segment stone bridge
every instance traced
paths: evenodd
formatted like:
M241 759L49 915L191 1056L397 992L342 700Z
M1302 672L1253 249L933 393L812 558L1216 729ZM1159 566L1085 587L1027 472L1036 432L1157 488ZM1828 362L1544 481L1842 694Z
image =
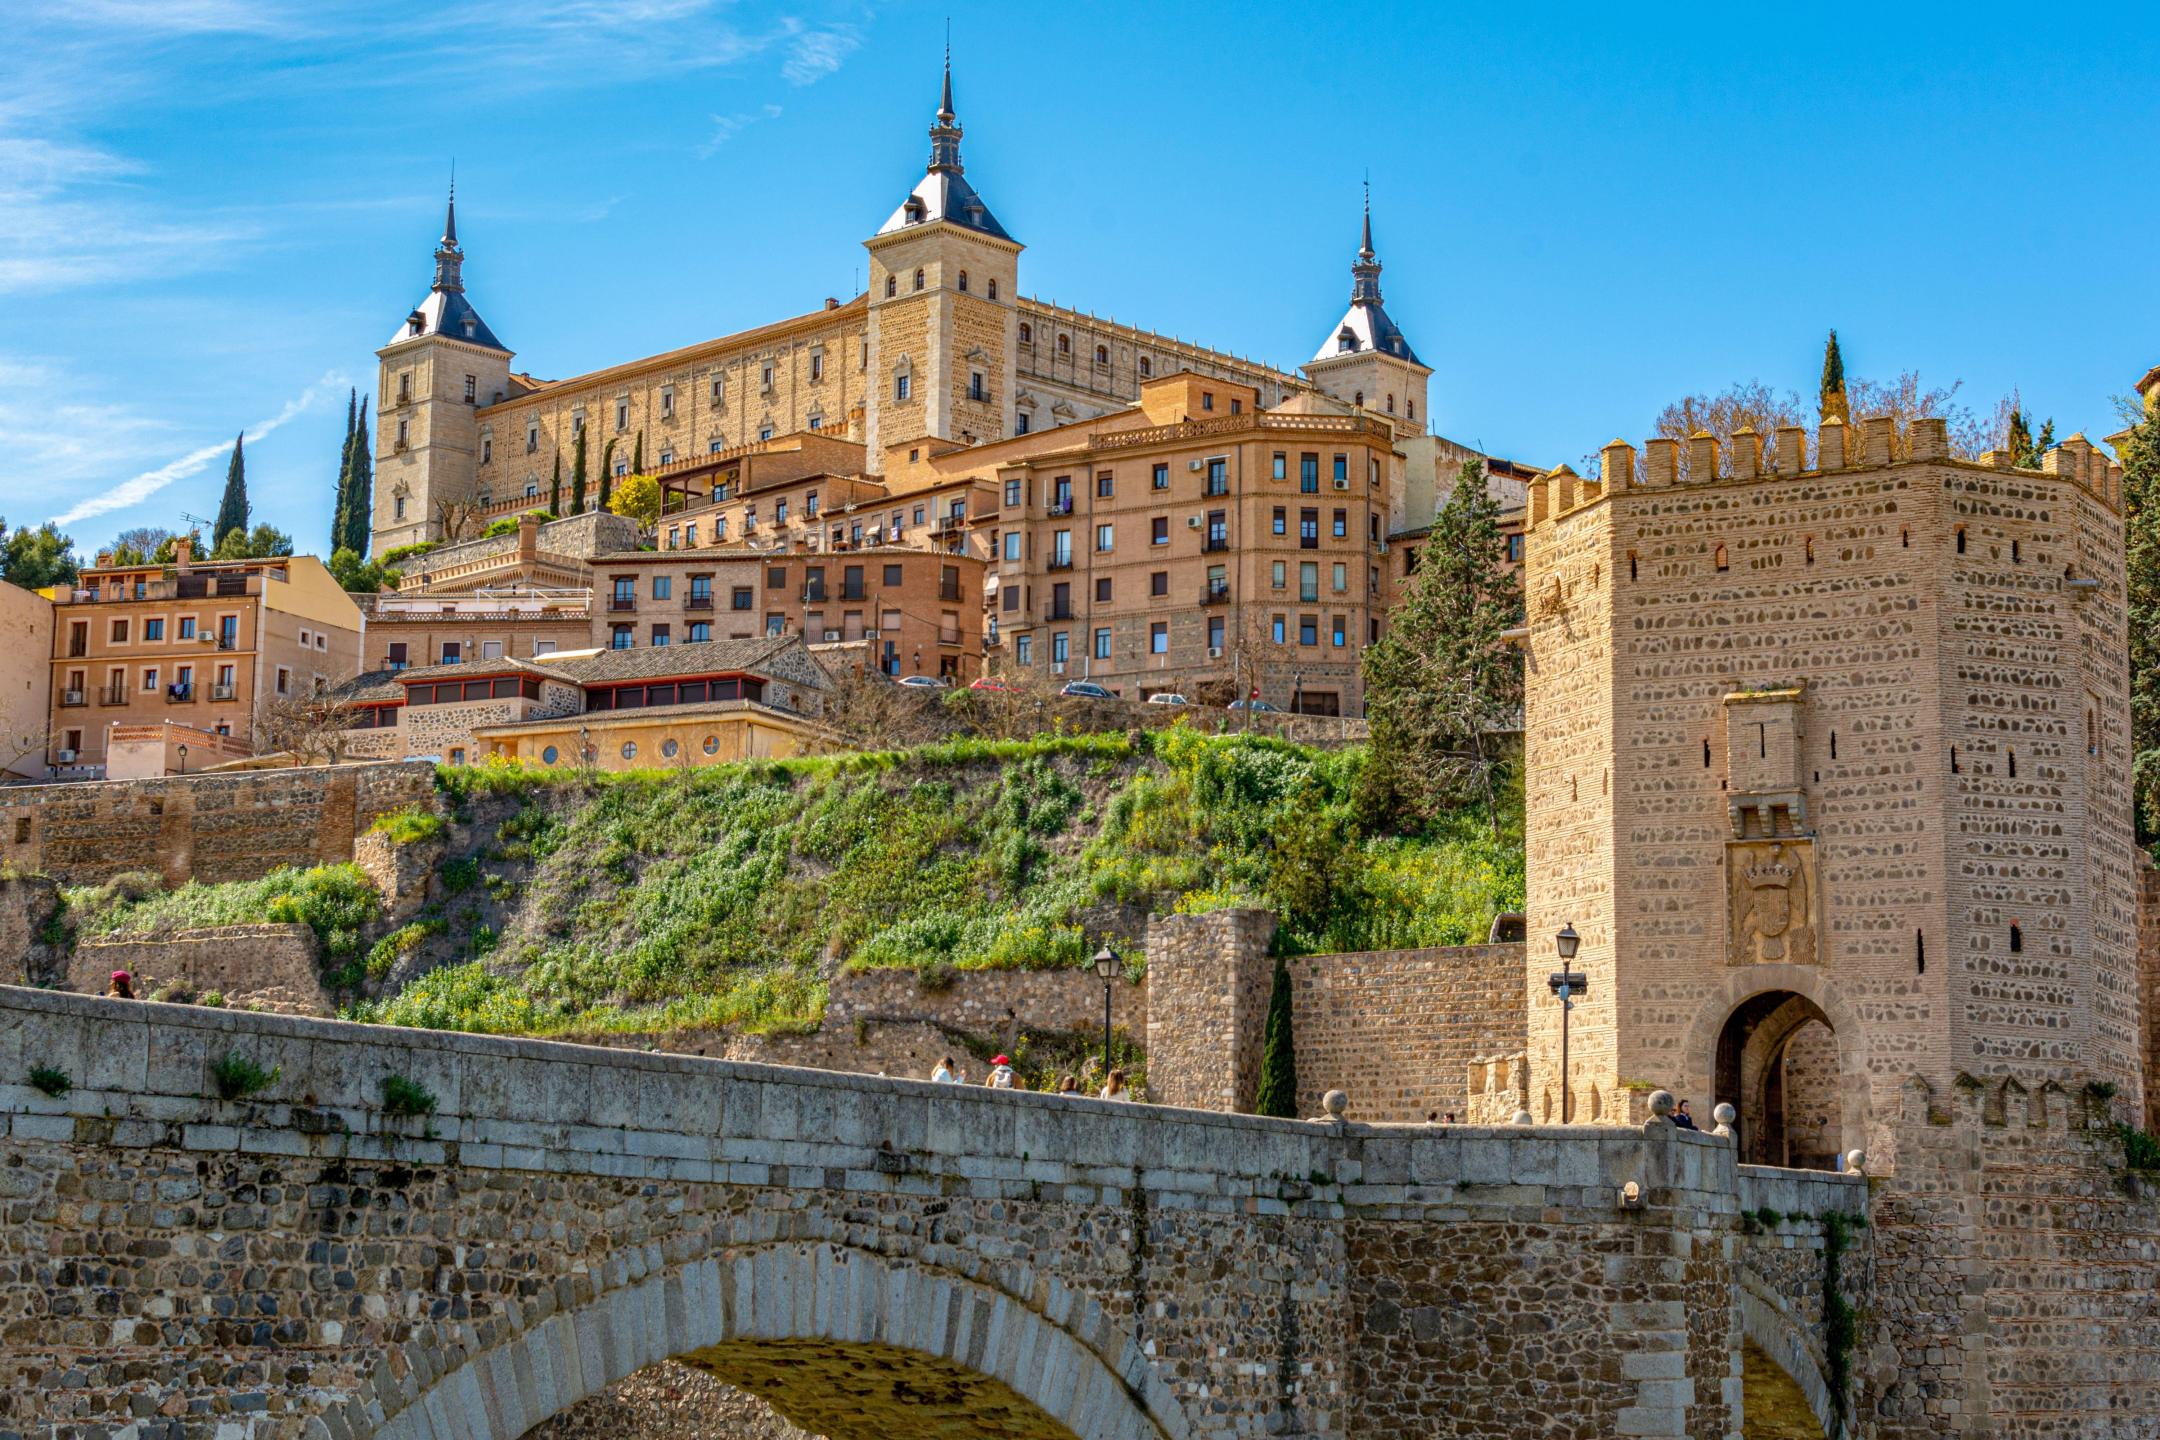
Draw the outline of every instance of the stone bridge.
M808 1430L842 1440L956 1436L1198 1440L1202 1437L1732 1437L1742 1432L1742 1185L1729 1144L1668 1126L1502 1129L1291 1122L560 1045L0 988L0 1435L59 1440L511 1440L642 1367L673 1356L744 1388ZM247 1066L263 1084L228 1095Z

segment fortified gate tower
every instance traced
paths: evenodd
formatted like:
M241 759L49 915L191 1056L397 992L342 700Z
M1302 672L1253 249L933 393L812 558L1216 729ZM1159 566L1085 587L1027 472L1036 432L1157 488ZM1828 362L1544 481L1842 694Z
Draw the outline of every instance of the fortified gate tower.
M1737 1104L1743 1161L1825 1165L1842 1150L1867 1149L1872 1173L1895 1170L1894 1118L1964 1087L2002 1098L2110 1085L2135 1108L2140 1076L2121 471L2079 436L2050 452L2041 471L2016 470L2001 451L1976 462L1950 458L1943 420L1824 423L1811 458L1804 430L1648 443L1644 456L1617 440L1603 451L1601 484L1562 468L1531 490L1526 572L1531 1094L1537 1119L1559 1120L1560 1010L1546 987L1554 958L1540 940L1572 922L1590 989L1572 1016L1573 1119L1622 1119L1653 1085L1690 1100L1706 1128L1717 1101Z

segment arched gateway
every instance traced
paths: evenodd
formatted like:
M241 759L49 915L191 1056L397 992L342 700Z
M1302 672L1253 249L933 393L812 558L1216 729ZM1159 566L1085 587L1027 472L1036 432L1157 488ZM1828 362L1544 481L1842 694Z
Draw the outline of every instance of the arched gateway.
M1866 1037L1862 1023L1833 982L1818 967L1788 964L1740 967L1699 1007L1683 1042L1687 1093L1735 1105L1739 1158L1744 1163L1836 1170L1843 1150L1869 1147L1870 1103Z
M963 1433L991 1440L1179 1440L1189 1432L1174 1406L1153 1406L1072 1335L997 1290L942 1271L839 1244L782 1244L710 1257L632 1282L576 1310L561 1312L445 1372L369 1434L376 1440L426 1440L453 1435L480 1440L512 1440L656 1360L676 1358L756 1395L794 1425L832 1440L910 1440Z

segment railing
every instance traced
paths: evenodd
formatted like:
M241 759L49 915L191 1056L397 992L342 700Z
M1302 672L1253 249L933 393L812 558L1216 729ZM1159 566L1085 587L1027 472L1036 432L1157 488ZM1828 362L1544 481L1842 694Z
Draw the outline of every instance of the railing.
M968 518L964 515L947 515L935 519L934 529L936 533L942 534L964 529ZM1070 513L1069 503L1066 513Z
M1230 542L1227 536L1219 535L1206 537L1202 547L1203 553L1217 553L1229 550Z
M824 602L828 600L828 594L824 586L804 586L800 593L800 600L805 603Z
M1201 593L1200 603L1204 606L1225 603L1230 599L1230 588L1227 582L1206 584Z
M168 704L191 703L194 697L192 684L177 684L167 687L165 698Z
M1367 435L1392 439L1394 432L1391 425L1361 417L1300 415L1272 411L1246 415L1224 416L1091 436L1090 447L1098 451L1148 446L1176 440L1245 432L1257 429L1346 436Z
M714 598L709 594L692 594L685 600L685 608L689 610L712 610L714 606Z
M127 692L124 687L109 687L100 690L98 699L101 706L121 706L127 703Z
M231 651L238 649L238 637L233 634L220 633L215 638L215 649Z
M863 586L858 585L854 586L843 586L840 595L842 601L862 602L867 600L867 591Z
M941 583L938 597L942 600L957 601L962 598L961 587L956 583Z
M62 707L80 707L86 705L87 699L85 692L79 689L63 691L61 702Z
M1054 604L1046 608L1045 621L1068 621L1074 618L1074 612L1069 604L1062 606Z
M636 608L636 600L634 596L627 596L616 595L610 596L608 608L612 612L633 612Z
M385 658L380 662L379 669L388 672L397 672L408 668L408 661Z
M211 687L210 698L213 702L230 701L236 699L236 686L232 684L218 684Z
M1229 492L1229 487L1226 480L1210 480L1203 486L1203 496L1208 498L1226 496Z
M1047 561L1046 568L1051 571L1068 571L1074 568L1075 561L1071 555L1054 555Z
M1070 497L1059 499L1054 499L1046 503L1046 514L1054 516L1070 516L1074 511L1074 500Z

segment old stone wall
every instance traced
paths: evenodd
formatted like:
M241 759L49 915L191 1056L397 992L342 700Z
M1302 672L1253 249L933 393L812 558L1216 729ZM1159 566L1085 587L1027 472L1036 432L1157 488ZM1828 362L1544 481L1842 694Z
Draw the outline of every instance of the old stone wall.
M528 1440L689 1440L820 1440L781 1418L767 1402L678 1361L669 1360L643 1370L527 1432Z
M218 1440L321 1428L354 1440L516 1436L669 1357L751 1390L815 1434L841 1413L888 1436L1084 1434L1102 1440L1455 1436L1725 1436L1733 1430L1740 1354L1725 1257L1739 1189L1729 1145L1664 1126L1531 1131L1285 1122L498 1039L0 989L0 1140L21 1163L0 1171L0 1428L53 1440L159 1417L167 1440ZM218 1099L210 1065L234 1054L276 1076L246 1098ZM426 1087L437 1107L424 1122L383 1112L384 1082L393 1075ZM34 1063L60 1068L75 1087L57 1099L13 1082ZM1451 1343L1464 1312L1481 1317L1474 1345Z
M158 873L168 886L255 878L281 865L307 866L351 860L355 839L382 814L433 800L433 772L427 765L401 764L295 768L215 775L0 788L0 862L18 871L47 874L68 884L94 883L128 871Z
M969 970L952 972L938 988L925 988L915 971L843 969L830 979L825 1024L829 1028L865 1021L920 1021L1010 1043L1020 1029L1099 1032L1103 1024L1104 986L1092 970L1068 969L1051 970ZM1112 1026L1139 1039L1146 1034L1146 989L1120 978L1112 984Z
M64 951L45 942L48 926L59 910L58 886L49 877L0 873L0 983L18 983L37 987L57 982L64 959Z
M1524 945L1508 944L1306 956L1287 961L1293 987L1293 1028L1301 1115L1319 1115L1321 1097L1332 1088L1346 1091L1354 1118L1380 1123L1421 1121L1450 1115L1468 1122L1468 1078L1471 1061L1521 1050L1526 1040ZM1605 1119L1578 1099L1577 1119Z
M2144 1129L2160 1135L2160 869L2147 860L2139 869L2140 892L2138 948L2145 1049Z
M262 923L185 929L156 937L92 938L79 941L68 973L67 988L79 994L103 995L113 971L129 971L137 995L146 997L173 986L175 998L189 1001L214 992L233 1007L274 1013L325 1016L335 1009L320 977L319 947L312 927L297 923Z
M1157 1103L1221 1111L1250 1112L1257 1090L1273 965L1268 953L1276 922L1271 913L1255 910L1224 910L1196 916L1154 917L1145 937L1149 982L1147 1044L1150 1090Z
M1790 1426L1812 1423L1811 1438L1835 1433L1842 1412L1831 1391L1825 1305L1831 1250L1835 1247L1840 1296L1855 1308L1872 1297L1873 1231L1868 1227L1869 1189L1862 1176L1744 1165L1738 1167L1742 1223L1735 1268L1736 1299L1744 1335L1789 1382L1786 1386L1751 1385L1746 1434L1752 1437L1774 1417ZM1775 1417L1757 1412L1760 1407L1801 1411ZM1844 1361L1856 1370L1861 1357L1856 1349Z

